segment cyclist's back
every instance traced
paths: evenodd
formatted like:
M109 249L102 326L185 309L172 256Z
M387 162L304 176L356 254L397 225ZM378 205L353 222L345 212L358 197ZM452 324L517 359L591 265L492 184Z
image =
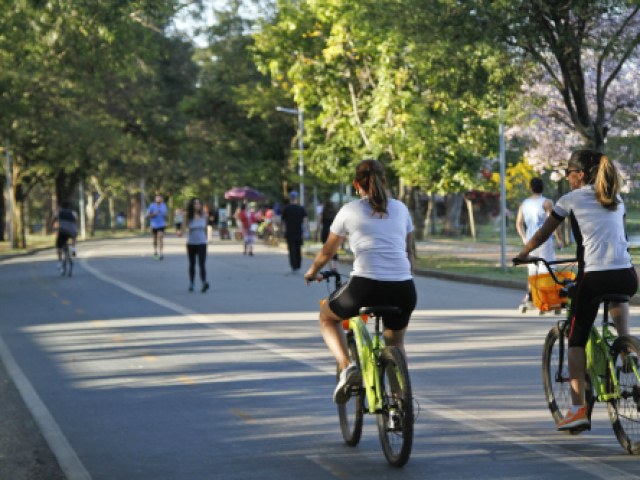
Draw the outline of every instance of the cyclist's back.
M73 211L67 208L61 208L56 215L58 223L58 232L68 235L70 237L77 236L77 228L76 219L75 215Z
M395 200L388 200L384 188L384 166L375 160L365 160L357 166L354 184L362 199L348 204L339 211L330 228L330 235L305 276L305 281L319 280L318 274L334 255L347 235L354 254L354 269L348 282L330 296L321 309L320 322L324 339L343 371L334 394L334 402L343 403L348 400L348 388L360 381L360 372L355 363L350 361L341 321L356 316L361 307L392 306L400 307L400 314L383 317L385 343L398 347L404 355L404 335L417 300L412 274L413 267L412 224L410 215L405 205Z

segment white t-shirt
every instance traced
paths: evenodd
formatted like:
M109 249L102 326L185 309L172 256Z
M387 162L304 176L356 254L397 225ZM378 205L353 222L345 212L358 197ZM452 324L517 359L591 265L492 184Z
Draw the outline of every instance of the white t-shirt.
M406 236L414 230L408 208L402 202L392 199L388 201L387 210L389 214L383 214L382 219L377 213L372 216L373 210L367 199L361 199L347 204L340 209L330 228L331 232L342 237L349 235L349 243L354 254L355 258L351 275L383 281L404 281L412 278L411 268L406 249Z
M623 203L619 204L616 211L610 211L601 206L597 200L593 185L586 185L567 194L560 198L552 211L552 215L559 220L571 215L571 225L578 248L578 259L585 272L631 268L631 257L628 251L629 246L624 227L625 208Z

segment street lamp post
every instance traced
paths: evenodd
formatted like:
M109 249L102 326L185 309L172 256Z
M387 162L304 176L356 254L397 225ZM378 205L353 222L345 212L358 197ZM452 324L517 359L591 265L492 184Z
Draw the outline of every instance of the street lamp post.
M506 263L506 177L506 169L505 148L504 129L502 97L501 95L500 102L500 127L499 125L500 153L500 203L501 225L501 268L504 272L507 270Z
M299 165L300 187L300 205L304 206L304 185L303 180L304 176L303 153L303 109L290 109L281 107L277 107L276 110L282 112L298 115L299 129Z

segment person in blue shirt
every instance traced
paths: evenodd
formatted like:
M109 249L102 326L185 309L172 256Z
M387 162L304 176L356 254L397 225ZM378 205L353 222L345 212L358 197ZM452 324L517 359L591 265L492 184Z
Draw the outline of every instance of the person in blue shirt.
M150 224L153 234L154 255L154 259L158 260L163 260L163 236L166 225L167 207L163 200L162 195L157 194L155 198L155 202L150 205L147 210L147 217L150 218Z

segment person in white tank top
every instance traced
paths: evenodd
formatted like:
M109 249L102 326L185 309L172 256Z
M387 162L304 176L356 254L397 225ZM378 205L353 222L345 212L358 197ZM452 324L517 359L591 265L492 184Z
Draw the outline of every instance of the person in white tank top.
M520 205L517 216L516 223L516 228L525 246L543 224L551 213L553 208L553 202L542 195L544 185L542 179L535 177L530 181L530 189L532 196L527 199ZM548 261L555 261L555 253L553 243L553 238L550 238L535 250L531 252L531 256L543 258ZM544 265L528 265L529 276L547 273L549 272ZM523 302L531 302L531 295L529 286ZM556 230L556 238L558 243L558 247L562 249L562 242Z

